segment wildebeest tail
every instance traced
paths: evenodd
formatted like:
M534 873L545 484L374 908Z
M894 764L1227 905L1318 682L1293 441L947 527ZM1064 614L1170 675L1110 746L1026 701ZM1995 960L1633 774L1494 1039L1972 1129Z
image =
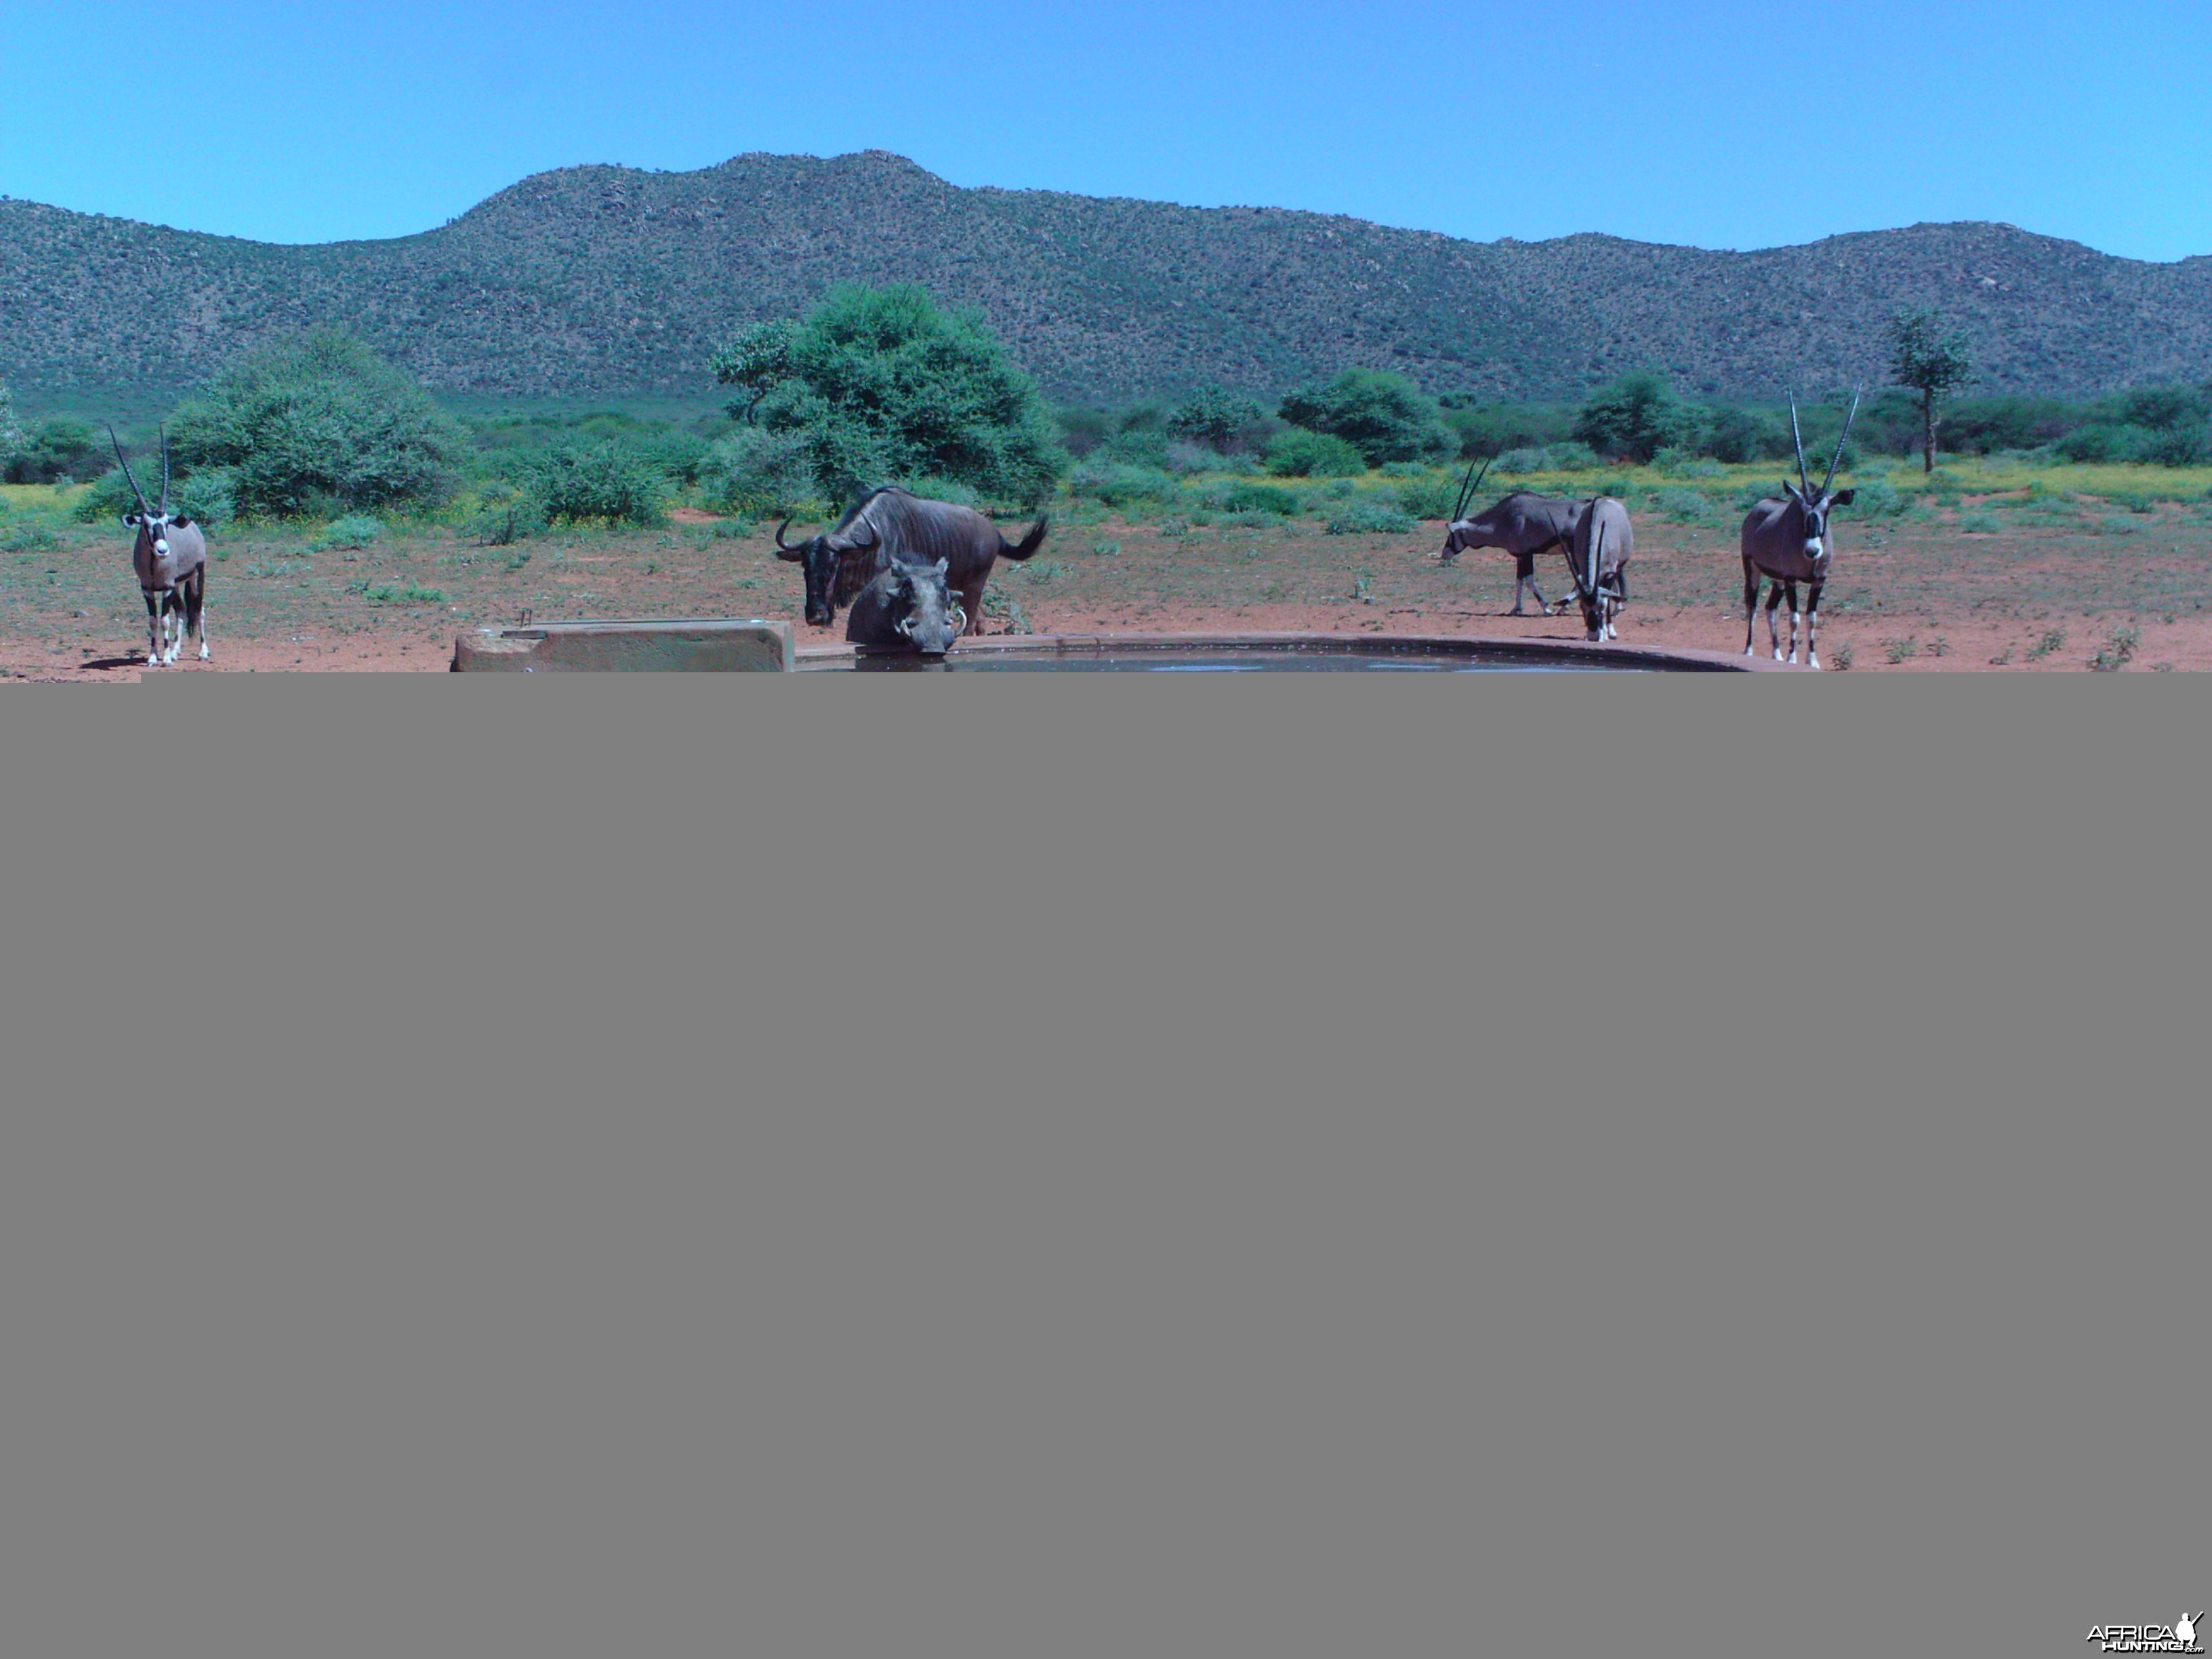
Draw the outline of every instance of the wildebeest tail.
M1037 551L1045 539L1049 527L1049 514L1041 514L1035 524L1018 544L1006 543L1002 549L1003 556L1017 561L1025 561Z

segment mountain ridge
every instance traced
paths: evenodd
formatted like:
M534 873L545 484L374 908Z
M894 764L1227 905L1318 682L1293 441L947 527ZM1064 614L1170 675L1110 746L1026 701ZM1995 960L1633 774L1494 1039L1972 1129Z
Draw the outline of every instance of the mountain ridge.
M1569 398L1633 368L1661 368L1692 395L1772 400L1794 389L1814 396L1884 379L1883 324L1898 305L1934 304L1968 335L1987 390L2080 398L2135 385L2212 379L2212 255L2150 264L1999 223L1923 224L1752 252L1705 250L1586 233L1548 240L1476 242L1302 210L1180 204L948 184L902 156L870 150L829 159L750 153L690 173L591 165L530 174L438 228L394 239L274 245L0 199L0 381L33 393L200 383L240 352L311 325L342 323L440 390L530 398L715 396L706 364L715 345L747 321L800 312L839 280L920 281L950 303L975 307L1055 398L1106 402L1211 381L1267 394L1352 366L1396 368L1432 392L1516 399Z

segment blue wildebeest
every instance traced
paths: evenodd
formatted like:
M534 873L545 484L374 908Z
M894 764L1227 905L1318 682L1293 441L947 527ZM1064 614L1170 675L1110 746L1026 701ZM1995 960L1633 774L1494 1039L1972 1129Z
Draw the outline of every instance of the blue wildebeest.
M966 613L951 599L948 585L949 560L941 558L927 565L897 558L875 577L854 600L848 613L847 641L856 645L910 651L924 656L942 657L966 626Z
M1533 592L1543 614L1551 615L1553 608L1534 583L1534 562L1537 554L1553 550L1566 551L1582 504L1520 491L1508 495L1484 514L1471 519L1460 516L1487 474L1490 463L1484 463L1480 475L1472 469L1461 490L1439 560L1449 564L1462 552L1471 549L1498 548L1510 553L1516 560L1516 582L1511 615L1524 616L1523 592Z
M1613 621L1626 600L1626 571L1633 552L1633 527L1624 503L1613 498L1600 495L1582 510L1571 535L1568 561L1590 642L1618 638Z
M1042 545L1050 520L1042 514L1019 543L1009 543L988 518L973 508L920 497L899 487L880 487L869 492L846 514L833 530L795 545L784 542L787 517L775 532L779 557L802 565L805 584L805 617L809 623L826 627L833 621L836 606L850 604L869 582L898 560L927 563L942 558L947 562L949 587L958 592L969 633L981 633L984 587L998 557L1025 562Z
M161 436L162 484L159 510L149 507L110 425L111 443L138 504L138 511L124 515L123 525L136 531L132 561L149 617L149 666L174 665L186 634L197 632L201 660L209 659L204 614L206 546L203 532L189 517L169 511L170 468L165 431Z
M1788 662L1797 662L1799 623L1805 623L1807 664L1819 670L1817 650L1818 608L1834 551L1829 521L1830 509L1852 502L1855 490L1829 493L1861 400L1856 393L1849 416L1822 485L1816 490L1810 485L1794 397L1792 400L1793 430L1801 480L1796 486L1784 480L1783 497L1764 499L1753 507L1743 524L1741 540L1747 614L1746 656L1753 654L1756 610L1762 576L1771 582L1766 613L1774 660L1784 661L1775 612L1786 592L1793 617ZM1801 580L1809 585L1806 610L1799 611L1797 585Z

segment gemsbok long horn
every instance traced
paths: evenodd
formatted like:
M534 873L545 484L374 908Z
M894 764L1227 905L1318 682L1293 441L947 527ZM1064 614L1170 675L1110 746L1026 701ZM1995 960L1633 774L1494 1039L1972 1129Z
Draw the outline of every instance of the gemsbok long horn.
M1791 399L1793 435L1800 471L1802 486L1809 493L1809 477L1803 451L1797 408L1793 393Z
M160 510L161 514L166 516L169 511L170 491L170 460L164 425L159 429L163 467L163 479Z
M1832 482L1840 462L1840 459L1856 419L1856 416L1863 393L1863 386L1855 392L1854 401L1843 433L1824 482L1822 495L1825 497Z
M110 433L112 447L138 502L142 514L148 511L143 491L137 483L113 432L111 422L107 428Z
M1476 480L1476 467L1480 463L1479 459L1471 461L1467 475L1463 477L1462 489L1458 494L1450 520L1455 523L1462 516Z

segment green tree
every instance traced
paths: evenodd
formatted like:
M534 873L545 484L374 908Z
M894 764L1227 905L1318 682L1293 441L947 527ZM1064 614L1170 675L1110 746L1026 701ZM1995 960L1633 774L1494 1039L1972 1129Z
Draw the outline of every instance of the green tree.
M1891 374L1894 383L1921 393L1924 471L1933 474L1942 398L1972 380L1975 375L1963 333L1942 333L1940 315L1930 308L1907 308L1894 314L1887 330L1892 353Z
M27 432L18 430L12 446L0 441L0 476L9 483L51 483L64 478L75 480L97 477L108 469L100 464L106 456L106 438L86 422L59 415L40 422Z
M842 498L878 483L933 478L965 484L988 497L1034 503L1042 500L1070 462L1036 386L974 312L945 312L918 285L877 289L849 284L835 290L791 332L787 349L788 378L761 403L760 421L774 431L803 431L813 473L823 487Z
M743 331L715 354L709 364L719 384L738 386L749 396L726 406L732 417L741 416L751 425L758 404L791 376L789 350L793 325L787 319L756 323Z
M1264 411L1255 401L1231 392L1216 384L1198 389L1173 411L1166 422L1170 429L1180 436L1209 445L1217 451L1226 452L1247 429L1264 421Z
M321 330L254 354L228 369L173 416L168 429L173 459L187 469L224 468L239 511L274 516L442 503L453 495L469 441L460 425L437 408L421 386L366 345L336 330Z
M1592 395L1577 415L1572 435L1608 458L1644 463L1667 448L1692 448L1699 442L1705 422L1703 410L1680 398L1664 376L1649 370L1633 373Z
M1454 434L1444 428L1434 403L1402 376L1379 371L1350 368L1324 386L1303 389L1286 397L1279 407L1281 418L1294 426L1340 437L1357 447L1370 465L1449 455L1457 447Z

